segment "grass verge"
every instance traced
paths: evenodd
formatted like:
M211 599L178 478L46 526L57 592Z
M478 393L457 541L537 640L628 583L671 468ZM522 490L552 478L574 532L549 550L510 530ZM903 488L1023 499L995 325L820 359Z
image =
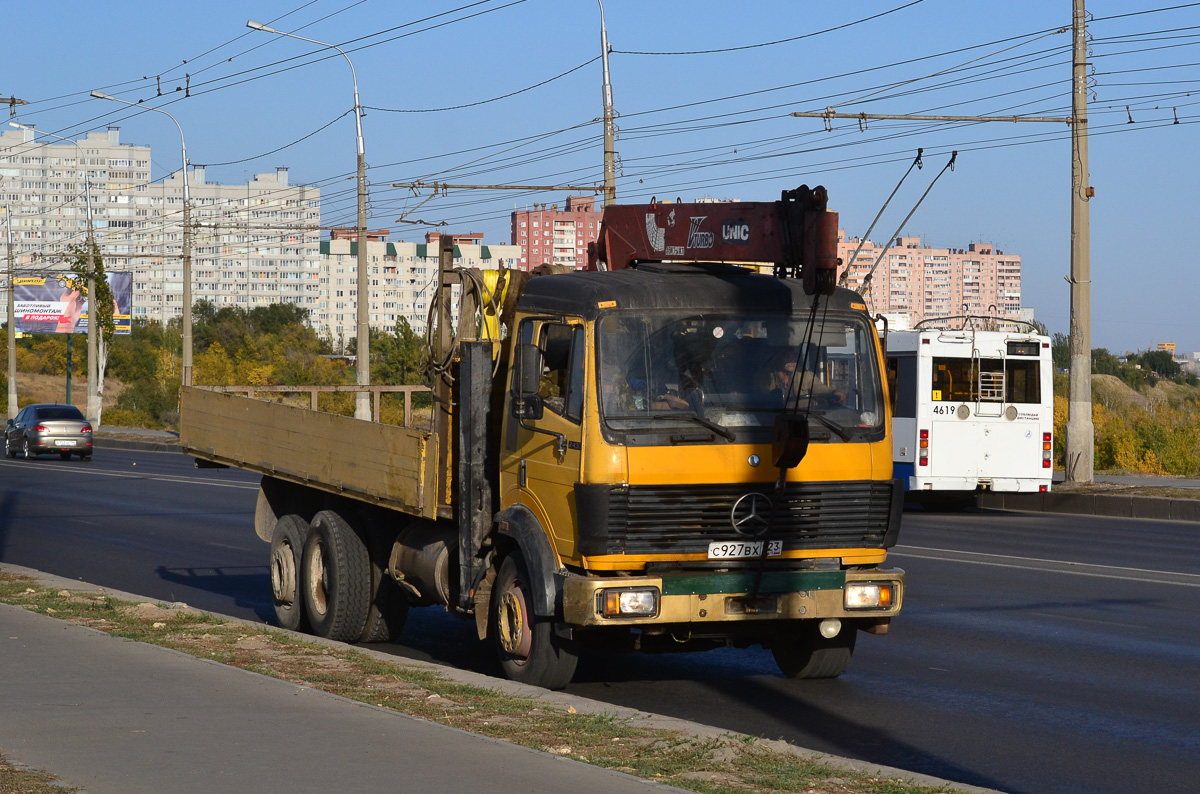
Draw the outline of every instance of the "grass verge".
M730 735L703 739L675 731L648 728L616 715L576 713L480 687L452 681L426 669L384 661L350 647L332 647L308 641L289 632L228 621L220 617L170 605L122 602L98 593L52 590L27 577L0 572L0 601L139 642L154 644L493 738L706 794L735 794L779 792L819 792L823 794L918 794L953 791L835 769L804 755L752 737ZM35 776L8 781L0 765L0 794L36 794L65 791Z
M72 794L80 789L65 786L55 777L39 771L17 767L0 755L0 794Z

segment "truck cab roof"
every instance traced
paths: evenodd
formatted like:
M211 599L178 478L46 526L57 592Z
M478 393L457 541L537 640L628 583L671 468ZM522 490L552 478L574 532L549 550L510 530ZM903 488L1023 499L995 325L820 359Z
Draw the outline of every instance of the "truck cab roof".
M581 316L591 321L607 308L647 310L680 309L703 311L753 310L759 312L793 314L809 311L814 297L805 294L801 281L759 274L747 268L723 263L644 262L634 267L611 271L583 271L535 277L526 284L518 305L524 311L560 315ZM839 288L828 299L827 309L866 309L861 297L851 290Z

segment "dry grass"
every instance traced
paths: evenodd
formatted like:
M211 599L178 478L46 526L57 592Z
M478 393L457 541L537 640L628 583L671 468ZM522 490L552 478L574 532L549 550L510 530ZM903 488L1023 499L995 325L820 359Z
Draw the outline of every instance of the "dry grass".
M18 404L22 406L32 403L66 403L66 375L59 376L19 372L17 376L17 386ZM88 390L86 377L73 375L71 403L85 411ZM105 377L103 403L105 408L114 406L121 392L126 388L124 383Z

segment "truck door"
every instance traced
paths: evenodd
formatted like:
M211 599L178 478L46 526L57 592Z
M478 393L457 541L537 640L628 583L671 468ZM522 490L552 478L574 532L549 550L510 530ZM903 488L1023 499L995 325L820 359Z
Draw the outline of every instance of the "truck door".
M586 352L585 333L583 324L566 321L527 320L520 326L518 339L523 342L536 341L542 352L543 367L539 390L543 410L541 418L525 420L526 428L510 418L502 451L501 467L506 487L515 487L520 493L506 502L521 501L533 510L553 538L557 551L568 558L575 555L575 525L574 485L580 481Z

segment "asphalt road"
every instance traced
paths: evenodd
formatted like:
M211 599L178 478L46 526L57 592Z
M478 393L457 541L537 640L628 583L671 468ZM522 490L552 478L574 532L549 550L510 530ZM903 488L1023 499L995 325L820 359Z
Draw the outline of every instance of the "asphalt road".
M985 513L938 515L909 512L893 559L910 575L907 606L887 637L861 636L851 670L835 681L800 682L781 679L769 653L756 649L665 655L594 654L584 659L569 692L771 738L781 737L806 747L1012 792L1195 791L1200 779L1200 734L1193 715L1200 713L1200 624L1187 599L1200 593L1200 525L1056 515ZM265 546L251 531L257 479L235 470L195 470L183 456L99 449L94 462L0 460L0 560L244 618L271 620ZM469 626L434 608L414 610L401 644L387 647L396 654L494 672Z

